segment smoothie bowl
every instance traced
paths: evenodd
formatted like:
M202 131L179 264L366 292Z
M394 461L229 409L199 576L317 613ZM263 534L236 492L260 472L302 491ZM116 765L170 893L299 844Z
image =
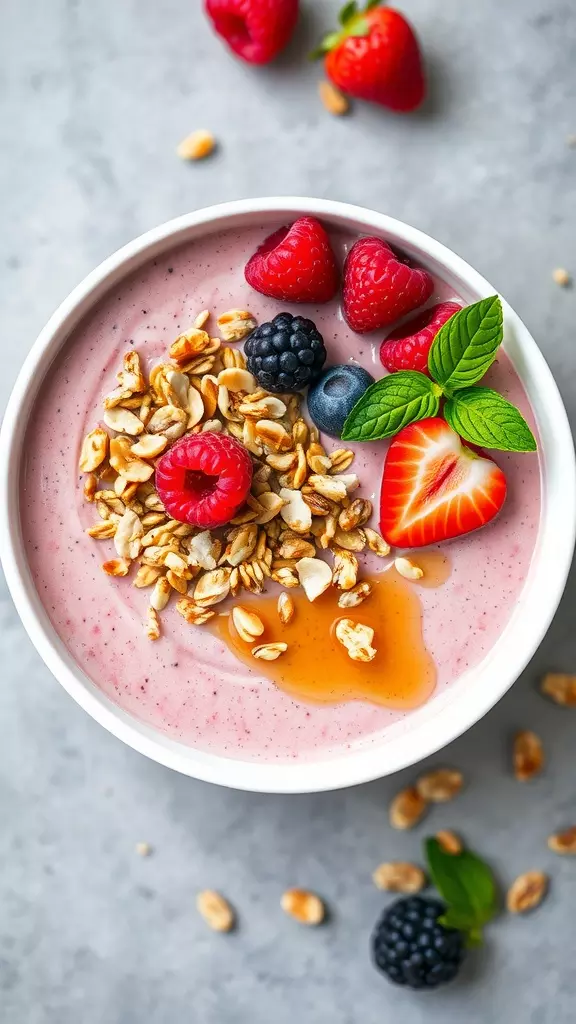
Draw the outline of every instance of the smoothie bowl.
M139 751L187 775L239 788L286 793L337 788L391 773L436 751L479 719L513 683L544 636L562 593L574 546L575 480L572 440L560 396L539 349L519 319L479 275L437 241L386 216L335 202L305 199L244 200L195 212L151 231L106 260L65 301L38 338L17 381L3 424L1 516L2 562L17 609L43 660L71 695L101 724Z

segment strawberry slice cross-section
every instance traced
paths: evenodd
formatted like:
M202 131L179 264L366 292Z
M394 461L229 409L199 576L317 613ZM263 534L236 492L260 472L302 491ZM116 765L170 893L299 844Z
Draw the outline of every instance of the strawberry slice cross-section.
M400 547L420 547L441 542L473 531L487 524L498 514L506 498L506 478L501 469L491 460L463 445L460 438L443 419L434 417L408 425L394 439L390 446L385 463L381 495L381 532L388 543Z

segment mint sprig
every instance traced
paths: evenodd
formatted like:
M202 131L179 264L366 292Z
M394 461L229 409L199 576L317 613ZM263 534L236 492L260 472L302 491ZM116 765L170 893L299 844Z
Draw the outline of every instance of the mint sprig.
M426 376L416 371L399 371L377 381L369 387L346 419L341 436L343 440L369 440L391 437L409 423L436 415L439 409L442 390Z
M536 440L520 411L493 390L475 386L493 363L503 339L503 312L500 298L494 295L462 309L446 322L435 337L429 353L428 366L430 377L416 371L402 371L388 375L370 386L351 411L344 424L342 439L348 441L375 441L393 436L410 423L439 414L441 397L447 399L443 413L450 426L466 441L486 448L517 452L531 452L537 449Z
M490 867L478 856L465 849L458 854L451 854L445 851L435 838L429 838L423 843L430 876L436 888L447 905L446 912L438 919L445 927L457 929L465 933L468 946L473 946L482 944L482 928L497 914L498 904L496 883Z
M429 352L428 365L430 375L442 388L445 394L449 395L458 389L468 387L476 383L482 378L493 362L503 338L503 314L501 301L498 296L491 296L461 310L452 316L442 327L436 336Z
M457 392L445 403L444 416L451 427L464 439L479 446L517 452L530 452L536 450L536 443L533 435L525 420L517 408L492 389L481 387L471 387Z

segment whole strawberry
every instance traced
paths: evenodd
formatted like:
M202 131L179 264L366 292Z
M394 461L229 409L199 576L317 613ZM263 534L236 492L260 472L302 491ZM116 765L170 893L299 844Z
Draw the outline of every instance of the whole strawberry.
M265 64L273 60L289 41L295 27L298 15L298 0L205 0L205 9L212 22L217 33L224 39L235 54L247 62L254 64Z
M340 13L341 30L327 35L316 54L325 56L325 68L327 75L338 88L355 97L374 102L399 112L407 112L416 109L425 98L426 88L421 53L414 31L403 15L392 8L378 5L379 0L369 0L361 11L355 0L351 0Z

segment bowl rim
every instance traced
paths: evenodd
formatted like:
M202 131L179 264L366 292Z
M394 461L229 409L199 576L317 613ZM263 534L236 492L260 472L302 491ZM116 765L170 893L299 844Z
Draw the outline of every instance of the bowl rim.
M385 214L333 200L304 197L269 197L238 200L199 209L154 227L119 249L88 274L59 306L37 338L23 364L7 405L0 437L0 555L9 589L26 631L47 667L81 707L116 737L157 762L194 778L243 790L280 793L314 792L351 786L390 774L434 754L479 721L518 678L544 637L562 596L573 554L576 531L576 466L571 430L557 385L532 335L504 299L507 350L524 385L539 428L543 466L541 518L537 543L530 570L516 608L495 645L481 662L426 705L410 713L411 727L390 739L338 753L331 752L321 759L290 762L246 761L195 750L132 718L101 692L78 667L53 628L37 594L28 569L20 528L18 501L21 447L27 420L26 398L44 376L47 356L56 355L76 323L114 283L161 249L184 243L192 231L224 229L232 219L251 221L263 217L311 214L360 232L377 233L423 260L439 264L445 276L457 280L459 290L478 298L496 293L494 288L459 256L427 234Z

